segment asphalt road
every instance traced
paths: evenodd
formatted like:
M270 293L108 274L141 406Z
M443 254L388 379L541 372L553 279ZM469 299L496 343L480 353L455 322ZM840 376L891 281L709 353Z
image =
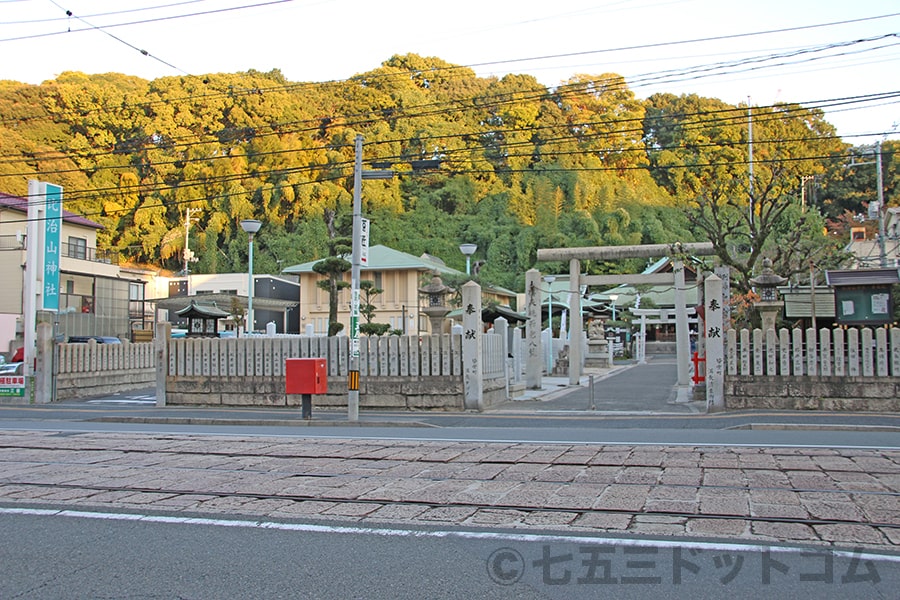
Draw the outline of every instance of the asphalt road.
M685 597L701 600L717 598L802 597L853 599L895 598L900 581L898 557L776 546L758 546L673 539L620 539L534 532L520 533L430 529L364 528L345 523L307 525L299 522L249 521L119 513L84 513L34 509L0 510L0 559L4 575L0 580L0 597L7 599L111 598L260 599L336 598L349 599L507 599L602 598L643 599Z
M0 599L17 598L443 598L468 600L472 598L757 598L762 597L895 598L900 585L900 558L894 555L779 544L767 545L651 535L611 538L605 533L578 533L530 528L526 531L407 523L369 527L351 520L275 521L264 516L242 517L214 514L164 513L141 508L103 510L67 502L68 510L34 501L0 505L0 556ZM363 412L359 424L347 424L345 412L317 410L311 423L301 420L297 409L155 407L151 389L49 406L0 406L0 430L71 432L87 431L210 434L218 436L547 442L668 446L755 446L900 449L900 415L757 411L704 415L689 405L673 405L674 362L660 357L646 365L630 367L594 382L592 411L590 388L548 387L547 394L480 413L423 413Z

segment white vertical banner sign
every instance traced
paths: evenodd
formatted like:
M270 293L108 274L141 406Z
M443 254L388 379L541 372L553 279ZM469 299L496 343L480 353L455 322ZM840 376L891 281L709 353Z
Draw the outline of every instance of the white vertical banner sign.
M61 252L62 204L62 187L48 183L42 183L45 203L44 240L42 310L55 312L59 310L59 271Z
M351 294L350 335L350 355L354 358L359 358L360 354L360 342L359 338L360 332L360 289L352 289Z
M361 217L360 222L360 263L363 267L368 265L369 236L370 228L370 220Z
M723 282L717 275L711 275L705 279L704 284L705 305L706 369L706 388L707 410L711 412L724 410L724 377L725 373L724 342L725 331L723 320L724 307L723 302Z

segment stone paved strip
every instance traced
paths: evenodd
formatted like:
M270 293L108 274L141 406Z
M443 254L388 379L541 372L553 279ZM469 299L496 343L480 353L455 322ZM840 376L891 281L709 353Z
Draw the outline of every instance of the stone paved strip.
M778 448L625 446L470 442L260 438L254 437L83 433L60 436L50 432L0 432L0 502L7 504L53 504L105 510L121 509L240 515L273 518L308 518L380 523L428 524L447 523L485 527L548 528L641 535L671 535L820 544L900 550L900 451Z

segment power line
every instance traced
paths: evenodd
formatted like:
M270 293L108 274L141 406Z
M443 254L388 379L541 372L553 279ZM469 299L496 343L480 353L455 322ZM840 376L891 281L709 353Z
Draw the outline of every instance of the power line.
M113 16L118 15L156 10L191 4L206 2L211 0L184 0L184 1L168 4L122 10L91 14L85 15L85 18L91 18ZM67 21L70 17L56 17L54 18L35 19L14 21L0 21L0 26L33 24L44 23L50 23L62 21Z
M285 3L295 1L293 0L271 0L271 1L254 4L190 13L126 22L104 25L104 29L135 25L153 23L192 17L209 15L265 6ZM0 39L0 43L7 42L56 36L68 33L78 33L92 30L92 28L84 28L65 32L59 31L36 34Z
M422 117L445 113L450 106L465 106L485 109L532 100L543 100L554 95L545 88L540 88L532 97L506 93L487 96L456 99L410 107L390 115L391 119ZM364 116L366 118L356 121L345 122L344 125L359 125L374 122L371 112L339 117L319 117L302 121L296 121L290 124L274 123L263 127L273 129L269 134L261 133L256 126L253 132L253 137L260 137L264 135L282 135L290 133L300 133L319 129L323 119L347 119ZM607 86L606 80L591 80L558 87L556 93L565 96L566 92L580 90L592 84ZM825 100L806 102L810 105L821 105L807 107L813 109L828 106L831 101ZM312 127L294 130L288 129L285 125L294 125L310 123ZM80 157L102 156L104 154L116 154L115 150L102 153L81 153ZM207 141L199 140L181 145L185 147L208 143ZM862 100L866 98L879 99L881 94L855 97ZM177 145L177 139L166 138L169 145ZM22 158L18 155L5 155L14 158L17 163ZM31 153L32 158L39 157L42 153ZM382 121L387 119L381 114L376 120ZM417 113L413 112L418 109L425 109ZM622 86L628 86L623 81ZM527 89L524 93L531 92Z
M294 83L266 88L251 88L244 90L236 90L231 88L227 91L209 95L194 95L183 97L179 99L168 99L159 102L169 103L181 100L188 101L195 101L199 98L214 98L226 95L260 94L282 90L286 91L316 85L312 83ZM632 87L639 87L649 85L663 81L670 83L688 80L696 80L700 76L692 76L685 79L678 79L672 80L668 77L664 78L653 73L634 76L630 79L635 81L642 80L639 85L632 84ZM878 38L868 38L834 43L808 49L803 49L793 52L820 52L831 48L867 42ZM395 75L391 74L378 74L354 77L348 80L325 82L323 84L345 83L360 79L366 81L408 76L407 72ZM470 69L471 66L450 65L452 66L431 68L428 72L435 73L465 69ZM754 32L708 39L726 39L730 37L743 37L768 34L773 32ZM825 27L855 22L859 20L852 20L808 26L808 28ZM897 15L885 15L881 16L865 18L860 20L871 20L891 17ZM685 41L668 42L665 44L673 44L692 43L697 40L689 40ZM687 68L683 71L703 69L703 65ZM655 47L656 43L651 45L629 47L625 49L649 47ZM586 53L614 51L618 49L590 51ZM751 60L766 60L765 56L757 59L744 59L744 61ZM804 27L773 31L790 31ZM150 102L134 106L151 106ZM562 90L567 86L563 85L555 89ZM475 66L494 63L479 63ZM774 55L775 58L783 55ZM547 88L542 89L545 93ZM770 56L769 61L774 57Z
M587 122L568 124L567 129L574 127L587 128L597 125L606 127L624 124L629 121L634 122L639 126L631 129L601 130L575 137L571 133L553 138L545 138L538 141L530 140L515 142L505 142L501 145L507 149L522 146L538 146L545 148L555 143L576 144L613 135L642 134L644 119L654 120L653 116L619 121L614 123L604 122ZM728 114L717 119L685 124L679 124L682 129L688 129L727 124L736 120L741 122L745 117L741 108L718 111ZM522 130L487 130L475 132L461 132L428 138L430 142L463 138L481 135L513 133ZM216 160L230 160L232 156L225 154L218 156L209 156L153 162L151 166L156 167L194 162L206 162ZM326 151L322 146L311 148L292 148L261 152L254 152L254 156L267 156ZM461 154L470 154L485 149L480 145L441 150L444 155ZM370 141L369 146L385 145L408 142L409 137ZM120 165L98 165L95 170L122 170L133 171L134 165L124 164ZM81 168L42 171L41 175L83 172ZM759 115L757 119L759 123L783 118L783 113L772 115ZM0 178L9 177L32 176L32 172L16 172L0 174ZM642 144L639 148L607 148L611 152L636 151L646 151ZM401 161L410 157L402 155L374 157L380 160L396 160ZM528 129L533 133L542 129L558 130L560 126L555 124ZM835 136L821 136L816 138L807 138L802 141L823 141L829 139L840 139ZM727 147L735 144L711 143L694 147ZM787 141L801 141L798 137L784 140L764 140L769 143L779 143ZM351 148L350 143L342 146L331 146L330 151ZM336 165L332 163L325 167L317 166L313 169L332 168ZM686 115L670 115L666 118L684 118ZM577 151L582 153L600 151L597 149ZM548 153L560 154L549 148ZM697 113L697 115L709 116L709 113ZM22 159L11 160L6 163L18 162ZM346 166L349 162L335 166ZM202 181L211 182L210 177ZM120 188L106 188L119 190ZM102 153L95 156L106 155Z
M588 51L539 56L535 57L511 59L471 64L468 68L544 60L629 51L669 47L679 45L702 43L793 32L851 24L900 16L900 12L891 14L810 25L737 34L680 40L628 46Z
M646 152L645 146L580 149L571 151L554 150L553 144L578 144L595 139L602 139L612 135L642 134L643 126L632 129L605 131L599 131L573 138L571 133L552 138L502 143L504 149L519 147L538 147L545 155L592 154L600 152ZM709 120L676 124L681 129L701 128L743 121L745 116L742 108L730 108L712 112L722 114ZM278 169L260 174L280 175L328 170L351 166L352 160L341 162ZM134 186L99 188L71 191L68 193L84 193L86 198L102 192L117 192L122 193L132 190L153 191L145 183ZM206 177L200 180L180 180L179 187L188 187L196 181L198 185L211 185L245 177L244 173L220 177ZM449 158L456 154L479 154L485 150L482 144L460 148L443 149L442 153ZM776 144L794 141L822 141L840 139L835 136L819 136L811 138L792 138L760 140L760 143ZM290 149L253 153L257 156L304 152L324 152L324 147ZM479 132L464 132L428 138L432 142L444 139L456 139L498 132L488 130ZM227 154L217 157L199 157L195 159L164 161L151 164L156 167L192 161L203 162L218 159L231 159ZM80 168L42 172L38 174L27 172L5 174L0 177L28 176L82 172ZM408 137L371 141L367 146L387 145L409 141ZM756 119L758 123L785 118L786 114L777 113L769 115L759 114ZM378 156L369 160L409 160L409 155ZM710 116L709 112L686 115L665 115L664 119L682 119L693 116ZM693 147L734 147L735 143L710 143L697 145ZM131 171L135 168L131 165L98 166L98 169L123 169ZM583 126L599 125L610 126L609 122L595 123L586 122L576 125ZM557 130L560 126L555 124L527 130L549 129ZM348 144L329 148L335 150L352 147ZM530 155L507 154L506 159ZM643 119L629 119L642 126ZM623 123L630 120L622 120L611 125ZM846 102L848 99L839 99L835 102ZM678 149L680 146L659 149ZM506 130L505 133L522 130ZM166 189L172 186L164 186L158 189ZM567 129L576 124L568 124Z
M139 48L117 36L105 30L105 28L96 26L82 18L72 13L72 11L64 9L54 0L50 0L50 2L65 12L67 17L75 19L87 25L92 29L100 32L110 37L116 41L130 48L139 52L139 53L175 70L187 74L187 72L162 59L151 54L147 50Z

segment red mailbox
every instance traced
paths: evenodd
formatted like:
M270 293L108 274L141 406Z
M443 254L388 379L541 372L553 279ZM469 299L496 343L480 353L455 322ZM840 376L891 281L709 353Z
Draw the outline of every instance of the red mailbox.
M288 358L286 362L286 394L327 394L327 383L326 360L322 358Z

